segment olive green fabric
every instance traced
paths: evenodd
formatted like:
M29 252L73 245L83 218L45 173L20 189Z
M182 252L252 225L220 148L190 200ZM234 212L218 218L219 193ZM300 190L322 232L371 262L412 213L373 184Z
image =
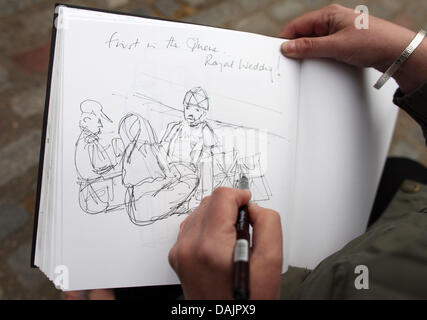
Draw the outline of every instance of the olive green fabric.
M406 193L400 190L389 207L381 218L363 235L352 241L339 251L326 259L311 272L289 298L300 299L427 299L427 186L419 185L419 191L412 193ZM367 281L369 289L357 289L355 283L360 274L355 272L357 266L367 266L368 274ZM282 290L287 290L283 286Z
M427 299L427 186L406 180L382 217L361 236L352 241L339 251L324 260L312 271L298 268L290 267L287 273L282 276L281 289L281 299ZM394 96L394 103L406 111L420 124L427 140L427 82L411 95L403 95L399 89ZM368 287L356 289L356 283L360 283L361 272L356 273L357 266L366 266L364 283Z
M287 271L281 276L280 289L280 300L292 300L296 299L296 294L300 288L301 284L307 277L310 274L311 270L303 268L293 267L295 266L289 266Z

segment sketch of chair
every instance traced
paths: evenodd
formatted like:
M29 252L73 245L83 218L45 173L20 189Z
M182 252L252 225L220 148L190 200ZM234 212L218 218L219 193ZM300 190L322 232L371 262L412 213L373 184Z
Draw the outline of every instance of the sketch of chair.
M253 201L262 201L269 200L271 196L271 191L266 178L261 169L260 160L260 156L259 154L243 157L239 157L239 153L236 149L231 151L221 153L214 155L215 167L215 173L214 178L215 184L215 188L222 186L234 188L241 174L244 174L248 179Z
M251 191L252 197L252 201L264 201L269 200L272 195L272 193L267 180L262 170L260 158L260 154L257 154L245 157L244 157L239 160L239 168L238 172L247 176L248 177L249 183L249 187Z

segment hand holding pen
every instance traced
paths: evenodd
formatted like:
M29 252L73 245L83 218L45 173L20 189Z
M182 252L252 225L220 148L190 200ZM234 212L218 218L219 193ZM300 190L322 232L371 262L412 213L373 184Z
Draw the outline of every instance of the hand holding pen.
M233 299L233 257L237 237L236 224L239 208L249 203L251 196L250 191L222 187L214 190L211 196L204 198L201 203L181 224L177 240L169 253L169 262L179 277L186 299ZM282 234L280 217L277 212L250 203L248 206L249 220L253 230L252 246L249 251L249 288L251 299L276 299L279 295L279 288L282 265Z

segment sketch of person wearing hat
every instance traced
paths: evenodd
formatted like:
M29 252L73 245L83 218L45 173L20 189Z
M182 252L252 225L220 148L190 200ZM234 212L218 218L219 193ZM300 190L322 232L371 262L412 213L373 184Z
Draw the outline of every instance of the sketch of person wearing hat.
M183 101L183 112L184 120L177 122L173 122L169 124L161 141L167 151L167 154L171 160L173 162L191 165L198 174L201 179L197 197L199 200L205 194L209 194L213 188L213 181L208 181L208 177L213 177L211 163L213 150L217 142L213 129L205 119L209 110L209 99L205 90L200 87L195 87L186 92Z
M100 142L100 136L103 125L103 120L113 122L103 111L102 105L98 102L94 100L85 100L80 105L81 114L79 124L81 132L76 143L75 150L75 165L78 176L78 182L80 186L79 195L80 208L87 213L95 214L106 210L113 195L111 194L113 190L112 180L105 177L114 167L113 163L106 150Z

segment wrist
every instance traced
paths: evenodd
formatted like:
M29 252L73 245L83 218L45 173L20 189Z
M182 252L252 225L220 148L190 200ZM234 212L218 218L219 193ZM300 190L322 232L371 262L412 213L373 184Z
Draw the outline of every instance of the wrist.
M404 64L400 68L393 77L398 84L402 92L406 94L410 93L414 91L424 84L427 80L427 42L425 38L422 43L415 50Z

